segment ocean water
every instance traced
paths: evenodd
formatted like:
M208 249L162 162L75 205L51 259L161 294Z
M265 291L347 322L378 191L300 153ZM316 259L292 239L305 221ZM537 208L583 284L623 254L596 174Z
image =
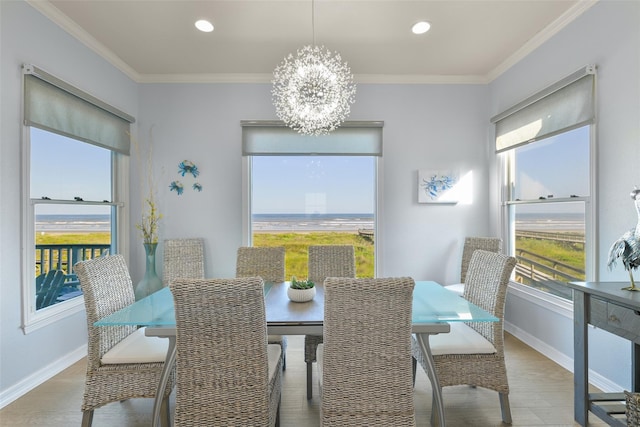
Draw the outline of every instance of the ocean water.
M351 213L349 214L254 214L252 217L254 232L279 231L343 231L352 232L361 229L373 229L374 219L374 214Z
M76 215L54 214L43 214L41 215L36 215L36 221L35 226L36 232L106 232L110 231L110 226L111 216L102 214L88 214Z
M518 230L537 231L561 231L584 232L585 226L585 218L583 213L557 213L541 215L536 213L522 213L516 215L516 227Z
M254 231L356 231L360 229L373 229L374 214L356 214L256 214L252 217ZM75 232L110 231L110 215L54 215L36 215L36 232Z
M374 221L374 215L369 213L351 213L347 214L253 214L253 231L356 231L360 229L373 229ZM110 215L36 215L36 232L53 232L70 231L85 232L110 230ZM519 214L516 218L517 228L521 230L540 231L584 231L584 214L561 213L542 216L538 214Z

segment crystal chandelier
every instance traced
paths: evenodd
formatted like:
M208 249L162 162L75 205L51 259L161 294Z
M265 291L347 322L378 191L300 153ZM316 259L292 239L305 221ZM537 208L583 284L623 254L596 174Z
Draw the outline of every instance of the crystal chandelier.
M355 93L356 89L350 69L337 52L333 53L324 47L315 45L315 29L314 32L314 44L305 46L297 51L296 55L289 54L274 71L272 94L277 116L288 126L300 133L310 135L322 135L334 130L347 118L350 112L350 106L355 100ZM313 23L313 5L312 7L312 25Z

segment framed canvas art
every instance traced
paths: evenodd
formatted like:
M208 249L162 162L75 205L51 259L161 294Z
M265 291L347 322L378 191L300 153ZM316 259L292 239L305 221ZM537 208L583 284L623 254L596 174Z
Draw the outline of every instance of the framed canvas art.
M443 171L435 170L420 170L418 173L418 203L443 203L454 204L458 202L458 196L455 188L460 176L456 171L448 170Z

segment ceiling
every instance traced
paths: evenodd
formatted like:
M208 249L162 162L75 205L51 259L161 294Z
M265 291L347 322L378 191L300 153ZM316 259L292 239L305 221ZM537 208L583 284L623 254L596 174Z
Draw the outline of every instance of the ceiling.
M138 82L269 82L274 69L286 55L314 42L340 54L350 67L357 83L485 83L491 81L594 4L596 0L420 0L305 0L202 0L27 0L30 4ZM430 21L432 30L422 35L411 34L411 26L421 20ZM208 19L216 27L212 33L199 32L194 26L196 19Z

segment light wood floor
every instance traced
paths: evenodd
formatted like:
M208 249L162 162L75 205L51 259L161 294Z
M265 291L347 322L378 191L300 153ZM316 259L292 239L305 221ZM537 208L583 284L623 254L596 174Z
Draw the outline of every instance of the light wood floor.
M507 358L513 426L577 426L573 419L573 377L571 373L530 348L512 336L507 334L506 339ZM30 426L79 426L81 421L80 403L82 398L85 364L82 360L14 402L0 410L0 425L13 427ZM319 397L314 383L314 398L310 401L306 400L305 365L303 358L303 336L288 336L287 368L284 374L281 413L281 427L319 427ZM501 426L500 409L497 393L483 389L460 386L444 388L444 396L447 425L451 427L482 426ZM151 399L133 399L120 403L112 403L96 410L93 425L97 427L107 426L127 427L148 426L151 420L152 404ZM431 389L426 375L419 367L415 390L417 426L428 426L431 412ZM590 425L606 425L590 413Z

